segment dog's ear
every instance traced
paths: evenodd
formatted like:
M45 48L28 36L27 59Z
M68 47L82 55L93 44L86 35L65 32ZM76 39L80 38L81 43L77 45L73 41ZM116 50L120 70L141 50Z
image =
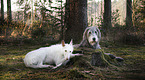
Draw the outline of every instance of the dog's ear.
M83 35L83 39L86 39L87 33L90 28L91 27L87 27L84 32Z
M71 39L70 44L71 45L73 45L73 39Z
M65 44L64 40L62 40L62 41L62 45L64 48Z
M96 29L98 32L98 38L101 39L101 33L98 27L96 27Z

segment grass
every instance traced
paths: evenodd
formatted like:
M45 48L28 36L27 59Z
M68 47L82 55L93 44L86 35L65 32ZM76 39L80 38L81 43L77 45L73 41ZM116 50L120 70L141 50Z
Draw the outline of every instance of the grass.
M37 69L29 68L25 67L24 63L23 62L23 58L25 57L26 53L30 51L38 48L42 46L40 45L31 45L33 46L27 45L20 45L16 46L12 45L1 45L0 48L0 78L1 80L12 79L36 79L36 80L40 79L44 80L55 79L65 80L70 79L76 79L81 80L79 79L95 80L93 79L102 80L141 80L145 79L145 69L144 71L145 63L145 46L141 46L125 45L118 45L112 44L114 45L106 47L102 46L105 52L110 52L110 53L120 57L124 58L125 62L120 65L118 65L114 67L110 66L106 67L98 67L92 66L90 65L91 55L92 52L83 52L86 53L82 56L84 57L76 57L70 60L72 61L65 66L63 66L55 70L53 70L49 68L41 69Z

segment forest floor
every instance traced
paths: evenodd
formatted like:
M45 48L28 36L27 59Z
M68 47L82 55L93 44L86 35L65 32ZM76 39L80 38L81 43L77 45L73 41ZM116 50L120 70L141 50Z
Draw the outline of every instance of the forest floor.
M45 45L42 45L18 45L0 45L0 80L13 79L34 79L39 80L37 79L47 80L51 79L51 80L61 79L65 80L69 79L71 80L73 79L78 80L82 79L89 80L145 80L145 46L124 45L115 45L111 43L111 45L109 42L109 46L105 47L102 47L102 49L106 52L108 52L117 56L124 58L124 62L120 65L113 66L101 67L91 66L90 64L91 54L92 52L85 54L81 57L78 57L74 59L72 63L69 63L65 66L63 66L55 70L49 69L51 68L37 69L29 68L25 67L24 62L23 64L23 59L25 56L27 52L37 49L43 46ZM101 45L104 46L106 45Z

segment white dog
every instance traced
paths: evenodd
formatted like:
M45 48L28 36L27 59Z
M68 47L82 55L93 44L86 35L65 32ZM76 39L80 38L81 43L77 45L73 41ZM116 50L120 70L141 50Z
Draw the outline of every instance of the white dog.
M91 27L87 27L84 32L83 35L83 39L79 45L78 47L89 47L95 49L101 49L100 44L99 46L99 42L101 38L101 33L99 29L97 28L99 27L92 26ZM74 45L74 47L75 47L75 46Z
M75 56L79 56L83 54L72 54L73 50L73 46L72 39L70 43L71 44L65 44L64 40L63 42L62 40L62 44L53 45L49 47L44 47L30 52L26 54L25 59L24 57L24 62L27 68L28 67L37 68L41 68L52 67L54 69L60 66L65 62L68 62L69 59ZM42 63L55 64L56 66L54 67L50 65L46 65Z

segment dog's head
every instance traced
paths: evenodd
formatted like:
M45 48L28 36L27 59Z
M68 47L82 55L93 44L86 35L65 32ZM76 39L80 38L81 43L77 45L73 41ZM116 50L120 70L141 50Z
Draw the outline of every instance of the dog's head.
M72 39L69 44L65 44L64 40L62 40L63 51L64 55L63 53L65 60L69 60L70 58L71 53L72 54L74 47L73 49L73 44Z
M86 30L85 30L83 35L83 39L86 39L90 44L90 45L94 46L93 45L100 41L101 37L101 34L99 29L97 28L99 27L95 27L94 26L86 28Z

